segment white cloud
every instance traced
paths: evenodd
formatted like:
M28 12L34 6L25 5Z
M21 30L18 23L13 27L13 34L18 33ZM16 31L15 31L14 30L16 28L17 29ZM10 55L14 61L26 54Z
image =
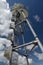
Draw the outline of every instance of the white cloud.
M34 54L39 60L43 60L43 53L40 53L34 52Z
M31 64L33 63L33 60L29 58L28 60L30 65Z
M22 56L19 55L18 62L19 65L27 65L26 57ZM32 59L28 58L29 65L30 64L34 61Z
M32 17L38 22L40 22L41 21L39 15L37 15L37 14Z
M1 43L0 45L0 50L3 50L4 48L4 47Z
M34 45L33 43L32 45L25 46L27 47L25 48L31 50Z
M26 58L23 56L19 56L18 60L18 64L21 65L27 65Z
M0 42L1 46L0 47L3 45L7 45L5 46L8 47L12 44L11 41L4 38L0 38Z
M9 8L9 4L5 1L7 0L0 0L0 36L8 36L9 34L10 32L10 34L13 33L13 30L8 27L10 27L11 19L11 13ZM11 45L12 44L10 40L4 38L0 38L0 62L9 63L9 60L8 62L7 58L4 57L5 49ZM10 15L10 16L9 17L9 15Z
M4 2L6 2L6 0L1 0Z
M4 56L4 51L0 51L0 57Z
M2 62L8 64L9 62L4 56L0 56L0 62Z
M19 65L27 65L27 61L25 56L22 56L15 52L13 54L13 62L18 64ZM30 58L28 58L29 65L30 64L34 63L32 62L34 61Z
M12 15L10 11L9 4L5 1L7 0L0 0L0 36L8 36L9 34L13 34L13 30L11 28L10 30L11 17ZM4 54L7 47L8 49L8 47L12 45L10 44L12 44L10 40L3 38L0 37L0 62L8 63L10 61L6 60L8 59L4 57ZM10 49L11 49L11 48L10 47Z
M0 35L3 36L8 36L8 35L10 32L11 31L12 33L11 29L9 29L11 21L11 17L12 15L10 11L9 5L6 1L5 3L6 0L2 0L1 2L0 0ZM3 4L3 5L2 6L2 4ZM9 15L10 15L10 16L9 17ZM9 32L9 33L8 34L8 32Z

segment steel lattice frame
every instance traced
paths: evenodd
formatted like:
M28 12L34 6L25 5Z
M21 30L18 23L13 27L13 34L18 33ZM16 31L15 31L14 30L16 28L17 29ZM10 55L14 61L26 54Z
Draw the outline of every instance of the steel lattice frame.
M22 36L23 44L18 46L19 45L16 45L13 39L12 46L12 50L10 62L10 65L12 65L12 56L13 52L16 52L21 55L25 56L27 61L27 65L29 65L28 58L28 56L34 48L38 45L41 49L43 52L42 48L41 43L35 32L27 18L22 19L24 20L19 20L19 15L20 17L21 11L17 10L17 14L18 14L16 17L16 21L13 17L15 17L15 13L13 12L12 19L12 22L15 22L15 24L13 28L14 32L14 38L17 37L17 33L19 33L17 29L17 25L18 26L24 23L26 25L27 23L31 31L35 38L35 41L30 42L25 44L24 37L24 31L21 25L20 28L21 32L20 32ZM25 54L21 54L20 51L19 53L17 49L24 47L25 47L26 50L26 46L31 45L31 44L35 44L34 45L30 51L28 52L30 53L28 53L27 49ZM22 11L22 13L25 18L25 15ZM14 11L14 9L12 10ZM18 20L18 24L17 22ZM20 14L19 13L20 11ZM18 18L17 19L17 17L18 17ZM16 41L16 43L17 43L17 42Z

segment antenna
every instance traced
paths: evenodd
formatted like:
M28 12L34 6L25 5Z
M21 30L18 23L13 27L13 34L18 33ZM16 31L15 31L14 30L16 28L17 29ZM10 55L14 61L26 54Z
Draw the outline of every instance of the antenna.
M28 62L28 57L31 52L38 45L43 53L43 47L38 37L37 36L29 21L27 18L28 17L28 12L24 6L24 5L21 4L16 4L13 6L13 8L12 8L12 19L11 19L12 23L11 23L11 27L10 28L12 28L14 30L14 39L12 40L12 50L11 51L10 65L12 65L12 56L13 56L13 52L15 52L21 55L26 57L27 65L29 65L29 62ZM25 28L27 23L28 24L28 26L30 29L34 37L35 37L35 40L31 42L28 43L25 43L24 34L25 33ZM18 39L18 36L19 34L22 36L22 42L24 43L22 45L18 45L18 41L19 39ZM19 48L21 48L21 49L24 48L25 49L25 54L23 54L19 52ZM32 49L27 51L27 48L26 48L29 44L30 46L33 45L33 47L31 48ZM18 61L17 60L18 58L16 59L16 64ZM30 52L28 53L28 52ZM23 25L22 25L23 24Z

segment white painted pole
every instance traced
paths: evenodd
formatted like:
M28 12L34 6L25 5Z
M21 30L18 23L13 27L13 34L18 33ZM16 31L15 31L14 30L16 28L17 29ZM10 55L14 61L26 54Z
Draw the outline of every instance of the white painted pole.
M27 46L35 43L36 45L37 41L36 40L28 43L26 43L21 45L14 48L12 49L18 49L19 48L26 47Z

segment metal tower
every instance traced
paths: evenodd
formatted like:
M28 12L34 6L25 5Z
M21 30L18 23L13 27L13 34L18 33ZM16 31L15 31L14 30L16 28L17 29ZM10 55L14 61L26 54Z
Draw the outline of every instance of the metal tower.
M12 17L11 21L12 21L10 29L11 27L14 31L14 33L13 40L11 37L12 44L12 48L10 61L10 65L12 65L12 58L13 52L16 52L21 55L26 57L27 63L27 65L29 65L28 58L29 55L34 48L38 45L43 53L43 46L42 46L40 41L38 37L37 36L37 35L31 25L28 19L27 20L28 14L28 13L25 7L23 6L25 5L19 4L15 4L12 9ZM25 43L24 36L24 35L26 24L27 24L30 29L32 33L35 38L35 40L31 42L27 43ZM18 37L19 33L22 37L22 40L23 44L21 45L19 45L19 41ZM31 46L32 44L33 46L31 50L27 50L26 47L27 46L29 45ZM19 52L19 49L25 49L25 53L24 54ZM16 63L16 65L17 65L17 64Z

